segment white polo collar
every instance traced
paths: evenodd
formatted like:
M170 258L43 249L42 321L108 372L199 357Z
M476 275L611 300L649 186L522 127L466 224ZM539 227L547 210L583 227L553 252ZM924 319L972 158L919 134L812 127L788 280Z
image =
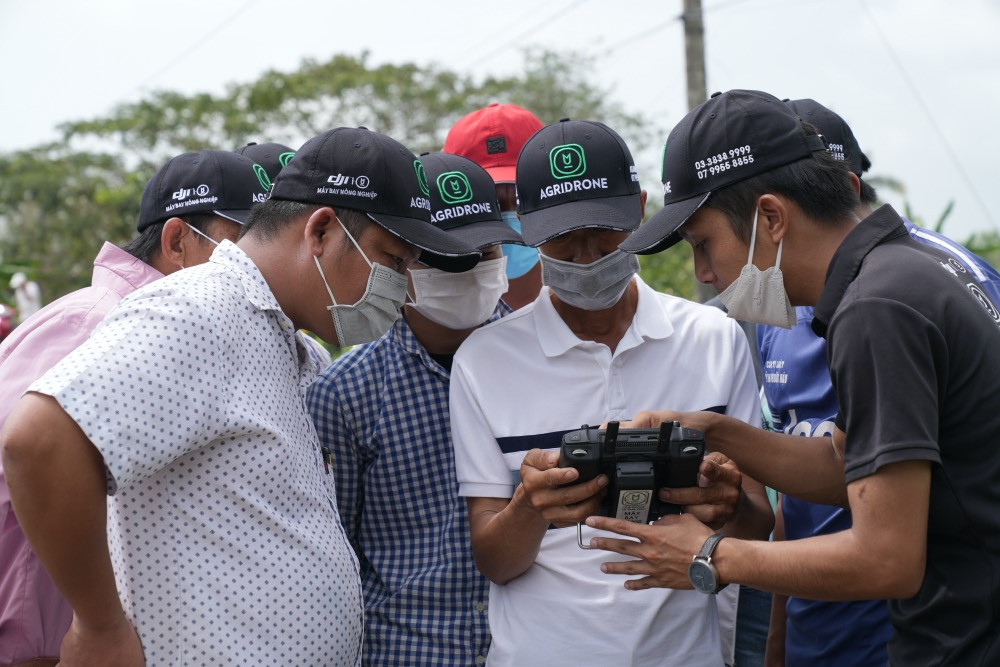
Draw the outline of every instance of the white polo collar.
M665 339L672 334L674 328L664 302L656 297L656 292L645 283L637 274L635 278L638 288L638 299L636 311L631 324L615 351L616 355L638 345L643 341L649 339ZM544 354L548 357L560 356L575 347L595 345L593 341L582 340L575 335L557 312L551 301L549 288L544 286L532 306L538 338Z

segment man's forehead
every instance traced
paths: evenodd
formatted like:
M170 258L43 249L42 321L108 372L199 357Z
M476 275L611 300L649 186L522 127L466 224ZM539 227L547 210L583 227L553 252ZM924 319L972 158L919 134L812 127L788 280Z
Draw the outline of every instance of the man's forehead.
M708 206L702 206L676 231L681 238L686 240L695 235L702 235L714 232L722 228L729 229L728 222L722 212Z

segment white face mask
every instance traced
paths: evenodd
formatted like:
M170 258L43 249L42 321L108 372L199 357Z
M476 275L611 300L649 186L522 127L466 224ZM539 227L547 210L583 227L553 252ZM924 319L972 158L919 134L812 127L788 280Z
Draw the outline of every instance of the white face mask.
M333 305L327 307L331 314L336 332L339 346L344 347L370 342L378 339L389 329L398 317L406 296L406 278L401 274L380 264L371 263L357 242L337 218L345 233L370 267L370 271L364 295L355 303L350 305L338 305L317 258L313 257Z
M506 256L498 259L481 261L475 268L459 273L450 273L434 268L410 269L410 279L414 290L413 307L430 320L449 329L462 330L478 326L484 323L494 311L500 298L508 290L508 279L506 273Z
M542 282L552 290L560 300L567 304L584 310L593 311L607 309L617 303L624 293L633 276L639 269L638 257L617 249L589 264L579 264L540 255L542 266Z
M752 263L757 227L759 209L755 210L748 260L736 281L719 294L720 299L727 309L729 317L747 322L778 326L789 330L796 322L796 315L784 287L780 264L783 240L779 242L775 265L762 272Z

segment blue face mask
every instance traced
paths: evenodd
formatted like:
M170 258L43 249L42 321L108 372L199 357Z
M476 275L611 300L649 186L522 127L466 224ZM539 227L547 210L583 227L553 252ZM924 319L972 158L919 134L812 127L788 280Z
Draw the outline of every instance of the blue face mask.
M537 249L530 247L511 244L503 244L501 248L503 255L507 257L506 272L508 279L515 279L524 275L532 269L539 261L539 254ZM521 224L515 211L502 211L501 216L503 221L516 232L521 233Z

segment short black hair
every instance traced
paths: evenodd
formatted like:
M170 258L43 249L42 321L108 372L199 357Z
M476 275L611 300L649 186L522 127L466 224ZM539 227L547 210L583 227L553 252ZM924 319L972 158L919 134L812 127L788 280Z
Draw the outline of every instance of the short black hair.
M879 202L875 188L863 179L860 179L860 199L862 203L870 207L873 207Z
M722 188L712 193L705 205L720 211L727 217L734 232L741 241L749 244L756 202L761 195L768 193L778 194L789 198L811 218L823 223L836 224L846 219L852 219L859 200L851 184L849 166L845 161L834 159L827 150L815 151L811 156ZM818 134L815 127L803 121L803 127L808 135Z
M152 264L154 260L161 251L161 236L166 220L156 223L144 229L138 236L121 248L146 264ZM202 213L183 216L177 216L193 227L210 236L210 229L213 224L223 218L212 213ZM206 239L199 237L200 242L209 243Z
M248 220L240 232L240 238L248 234L252 234L261 241L269 240L278 234L289 223L311 214L322 207L319 205L279 199L269 199L252 207ZM358 240L372 222L364 213L353 209L335 208L335 213L353 237Z

